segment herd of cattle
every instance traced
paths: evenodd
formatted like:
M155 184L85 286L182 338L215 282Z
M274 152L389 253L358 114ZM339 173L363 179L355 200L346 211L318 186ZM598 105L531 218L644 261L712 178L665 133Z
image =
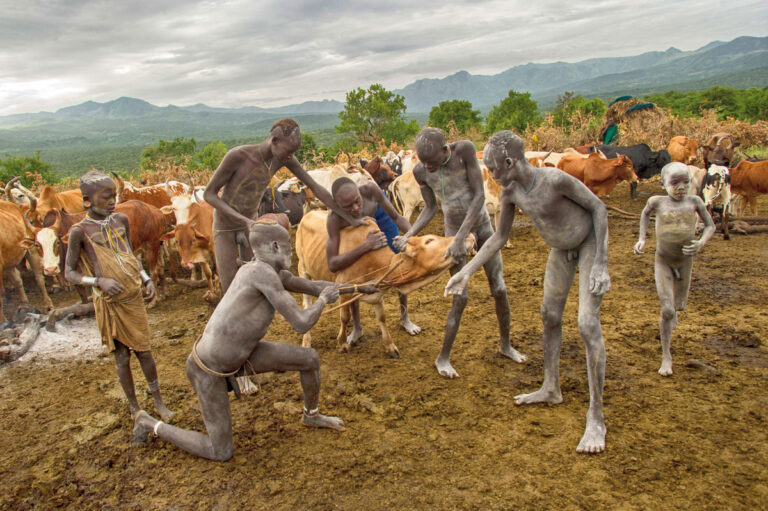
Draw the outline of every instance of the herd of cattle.
M729 134L719 133L700 146L696 140L682 136L672 138L666 150L653 151L645 144L626 146L591 145L567 149L563 152L527 152L526 157L532 165L557 167L580 180L599 197L608 196L619 182L628 181L634 198L638 181L655 176L670 160L689 164L692 178L690 194L700 194L710 208L718 201L722 204L724 233L727 237L727 217L732 197L741 196L754 216L757 212L756 195L768 193L768 160L746 159L731 167L734 149L738 144ZM207 283L206 300L215 300L214 247L212 232L213 208L202 199L202 190L176 181L138 188L116 175L118 211L126 215L130 223L130 241L135 251L142 254L145 266L158 286L160 300L165 294L165 263L172 279L177 280L177 261L194 275L198 266ZM69 229L85 216L80 189L57 192L52 186L44 186L36 195L14 179L0 189L0 224L2 228L0 235L0 293L5 279L18 290L21 304L28 304L19 269L27 268L33 273L47 309L54 307L45 287L45 276L54 278L60 286L67 287L63 273ZM308 172L318 183L330 191L333 182L344 175L356 182L373 181L386 193L403 216L410 221L414 212L423 205L420 188L411 171L419 161L414 151L389 152L370 161L360 160L359 165L341 164ZM276 176L284 174L278 171L262 198L260 213L283 215L284 226L297 226L309 211L322 206L309 189L295 177L280 180ZM492 217L497 217L500 210L501 188L484 166L479 152L487 208ZM6 322L0 295L0 325ZM79 289L83 301L87 300L85 289ZM692 165L698 160L703 162L703 168Z

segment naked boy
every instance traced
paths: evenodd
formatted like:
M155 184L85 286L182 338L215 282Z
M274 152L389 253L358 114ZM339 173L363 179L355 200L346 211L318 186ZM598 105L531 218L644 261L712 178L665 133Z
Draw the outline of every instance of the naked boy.
M262 340L269 328L276 310L300 333L308 331L319 318L326 304L337 300L339 292L335 283L301 279L290 274L291 250L289 233L277 224L251 224L249 237L256 259L243 265L212 315L201 337L195 344L186 364L187 375L197 395L208 435L171 426L153 418L143 411L136 415L134 430L134 443L142 444L150 432L190 453L213 460L225 461L232 457L232 419L227 390L227 377L236 374L252 374L275 371L299 371L304 397L303 423L308 426L345 430L341 419L320 414L318 408L320 385L320 359L314 349ZM305 310L298 306L289 291L319 296L318 300ZM365 286L358 289L362 292L375 292L376 288Z
M562 337L562 314L577 267L580 275L578 325L580 335L586 347L590 400L585 431L577 448L577 452L596 453L604 450L606 429L603 415L602 396L605 371L605 352L600 323L600 307L603 295L611 287L607 267L608 251L608 231L606 207L582 182L557 169L533 167L525 158L522 139L510 131L501 131L492 136L484 152L484 162L502 187L500 219L497 230L468 265L450 279L446 287L446 294L466 293L466 286L470 276L485 262L496 256L507 240L514 220L515 207L519 207L531 219L541 236L551 247L544 278L544 292L541 314L543 325L544 381L540 391L515 396L516 405L545 402L555 404L562 402L559 375L559 359Z
M445 223L445 236L455 236L455 240L447 252L445 257L452 257L458 264L449 271L453 274L467 262L467 252L463 242L471 231L480 247L494 234L485 205L482 176L473 144L468 141L455 142L447 146L442 131L437 128L428 127L421 130L416 138L416 150L420 161L413 170L414 176L420 186L425 206L417 219L407 233L395 239L395 247L402 251L409 237L418 234L433 218L438 209L436 197L440 197ZM526 358L511 347L509 335L510 315L509 304L503 273L501 254L497 251L487 259L484 268L494 300L500 335L500 350L501 355L522 363ZM467 300L467 292L465 288L454 296L446 325L442 349L435 362L439 375L451 378L459 376L450 363L450 354Z
M393 220L401 232L407 232L411 227L410 223L398 213L376 184L372 182L364 183L358 187L351 179L342 177L332 184L332 195L338 206L353 218L374 217L379 207ZM329 269L334 273L348 267L366 253L387 246L387 238L383 232L371 232L364 243L352 250L339 255L340 230L350 225L342 218L333 212L329 212L326 225L328 233L326 252ZM422 329L410 321L408 313L407 295L399 294L401 318L401 325L411 335L417 335ZM351 306L353 325L353 331L347 338L348 347L354 345L362 335L358 302L353 302Z
M691 177L687 165L676 162L665 165L661 171L662 184L668 195L650 197L641 215L639 240L634 247L634 254L643 254L647 230L652 212L656 212L655 282L661 305L659 326L662 351L662 363L658 371L661 376L673 375L670 347L671 333L677 324L677 312L685 309L689 291L694 256L712 236L715 230L714 223L706 210L704 202L697 196L687 194ZM704 222L705 226L700 239L695 240L695 230L699 216Z
M102 341L114 355L118 378L129 403L131 417L141 409L136 397L130 365L130 355L132 350L138 359L154 400L156 411L167 421L174 415L164 404L160 394L156 366L150 350L150 335L144 301L151 301L155 294L154 284L132 252L128 219L123 213L114 213L116 202L116 185L112 179L100 172L88 172L80 178L80 187L87 212L85 218L70 229L65 276L70 283L93 286L93 301L96 318ZM146 294L142 300L142 284Z
M332 210L354 225L362 225L362 220L352 219L335 204L329 192L313 180L292 154L301 146L301 133L298 125L293 119L282 119L275 122L267 139L259 144L234 147L227 152L206 187L204 194L204 200L214 207L213 234L216 250L215 259L223 295L225 294L237 271L238 247L242 252L240 259L244 261L251 261L253 247L248 246L247 228L255 223L263 194L273 176L282 166L286 167L312 190L314 194ZM237 379L244 393L253 393L257 389L246 377Z

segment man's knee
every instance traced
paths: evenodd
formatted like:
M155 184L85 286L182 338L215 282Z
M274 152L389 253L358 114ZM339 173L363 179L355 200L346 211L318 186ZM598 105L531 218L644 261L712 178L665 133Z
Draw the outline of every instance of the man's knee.
M115 363L119 366L130 365L130 352L128 348L124 346L120 346L115 349L114 353Z
M318 370L320 367L320 362L318 352L313 348L303 348L308 350L307 357L307 370Z
M562 321L562 309L553 307L546 304L542 304L540 312L543 324L545 328L553 328L561 325Z
M594 313L580 313L578 319L578 326L579 332L583 340L587 342L593 339L600 337L600 327L601 329L599 315Z
M668 321L672 320L675 316L675 309L673 306L669 305L665 305L661 307L661 318L666 321Z
M140 362L140 363L144 363L153 361L153 357L152 356L151 351L147 350L148 351L135 352L136 355Z
M233 454L233 446L231 442L223 447L219 448L214 447L212 459L216 461L226 461L230 460Z

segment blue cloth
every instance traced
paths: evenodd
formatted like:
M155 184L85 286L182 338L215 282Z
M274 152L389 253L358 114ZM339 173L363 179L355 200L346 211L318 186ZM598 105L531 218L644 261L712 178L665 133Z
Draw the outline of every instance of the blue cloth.
M393 240L399 233L399 229L393 220L384 211L381 206L377 206L377 209L374 218L379 228L385 235L387 239L387 243L392 250L396 253L398 252L393 245Z

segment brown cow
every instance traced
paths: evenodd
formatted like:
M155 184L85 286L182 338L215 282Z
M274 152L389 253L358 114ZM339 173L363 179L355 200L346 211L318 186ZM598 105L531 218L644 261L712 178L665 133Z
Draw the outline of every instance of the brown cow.
M606 196L614 189L617 183L622 181L637 182L637 177L631 160L626 155L620 155L616 158L608 159L601 158L599 154L593 153L587 158L582 158L578 155L565 155L558 163L558 167L584 183L598 197Z
M707 168L712 164L727 166L729 167L732 159L735 147L740 146L729 133L716 133L706 143L702 145L702 155L704 162L704 167Z
M39 197L35 197L33 193L18 183L15 183L15 187L22 191L30 200L30 209L24 214L35 228L42 227L45 217L54 210L71 214L84 212L82 194L79 188L75 189L58 192L52 187L48 185L44 186L41 191ZM31 204L32 198L36 198L36 203L34 207Z
M344 283L358 283L377 280L386 274L394 265L399 264L385 282L398 288L401 293L407 294L437 279L440 274L455 264L451 258L445 258L445 253L454 237L442 237L434 235L416 236L409 238L406 250L396 255L388 246L367 253L350 266L336 273L331 272L328 266L326 254L326 245L328 237L326 225L327 210L314 210L304 216L298 227L296 235L296 251L298 258L298 272L300 277ZM382 342L387 353L394 358L400 355L393 341L386 325L383 304L383 292L364 296L360 300L374 305L382 336ZM339 250L341 254L361 245L370 232L379 230L374 220L367 217L368 226L342 228ZM347 350L346 326L351 316L350 306L341 307L341 323L337 340L340 350ZM302 346L311 347L311 336L309 332L304 335ZM468 251L474 246L474 238L470 235L465 242ZM309 297L304 295L305 309L309 304Z
M698 146L698 142L695 140L686 136L676 136L671 138L668 144L667 150L670 156L670 161L675 162L681 162L690 165L694 163L697 156Z
M18 290L20 303L29 304L17 266L34 245L31 234L27 229L20 207L15 204L5 201L0 201L0 245L0 325L4 325L8 321L2 310L3 274L7 274ZM39 264L36 268L31 264L37 285L40 289L46 309L54 308L52 302L46 291L44 280Z
M182 266L186 267L192 271L196 264L200 266L208 284L208 290L205 295L206 300L215 299L216 295L213 279L213 273L210 266L210 260L215 257L214 239L212 234L213 208L208 202L190 203L188 210L189 214L185 222L177 223L174 229L161 236L159 240L166 241L175 240Z
M390 168L390 167L384 164L381 157L377 156L369 162L365 162L364 169L368 172L379 187L383 190L387 189L397 176Z
M187 184L176 181L170 181L160 184L141 187L136 187L129 182L127 183L116 173L112 172L117 184L117 202L119 203L131 200L138 200L158 208L171 205L172 198L181 195L185 195L190 193L190 188Z
M730 171L731 181L731 193L741 195L748 205L753 216L758 214L756 195L760 194L764 194L768 193L768 160L756 162L741 161L740 163Z

